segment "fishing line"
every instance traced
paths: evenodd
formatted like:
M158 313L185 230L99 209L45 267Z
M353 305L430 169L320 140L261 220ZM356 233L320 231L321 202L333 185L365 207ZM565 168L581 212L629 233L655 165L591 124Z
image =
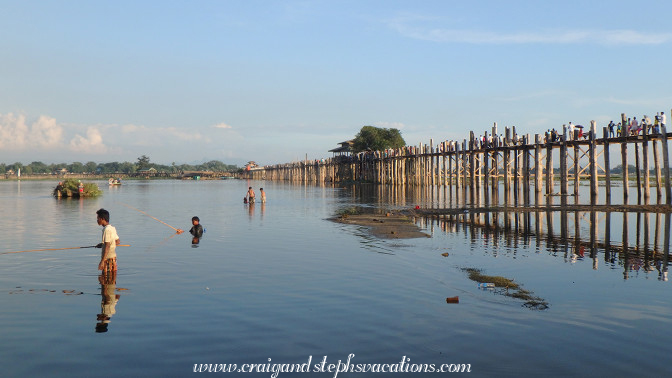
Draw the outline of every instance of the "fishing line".
M174 229L177 233L178 229L158 219L139 209L133 207L127 204L123 203L122 202L123 205L135 210L157 221L173 229Z
M21 253L28 252L47 251L66 250L73 249L77 249L94 248L98 246L94 245L92 246L72 247L58 248L40 249L28 250L18 251L8 252L4 252L0 253L0 255L9 254ZM130 247L130 245L118 245L115 247Z

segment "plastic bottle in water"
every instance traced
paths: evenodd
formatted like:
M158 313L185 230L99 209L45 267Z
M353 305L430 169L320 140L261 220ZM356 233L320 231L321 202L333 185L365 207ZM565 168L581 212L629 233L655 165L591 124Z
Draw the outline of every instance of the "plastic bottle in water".
M495 286L495 284L493 283L479 283L478 287L481 288L494 288Z

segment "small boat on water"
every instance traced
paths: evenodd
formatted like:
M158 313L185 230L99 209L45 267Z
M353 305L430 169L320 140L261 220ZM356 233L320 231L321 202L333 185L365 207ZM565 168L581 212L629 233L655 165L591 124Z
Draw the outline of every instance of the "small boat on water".
M111 185L121 185L122 183L121 179L119 178L111 178L108 180L108 184Z

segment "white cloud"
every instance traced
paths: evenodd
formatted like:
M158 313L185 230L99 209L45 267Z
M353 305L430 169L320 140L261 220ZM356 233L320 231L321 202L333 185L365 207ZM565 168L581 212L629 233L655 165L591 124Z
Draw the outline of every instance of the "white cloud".
M607 30L585 29L523 31L510 33L501 32L463 29L437 28L432 28L414 25L417 23L435 19L412 15L404 16L388 22L388 26L404 36L410 38L445 43L492 44L564 44L591 43L607 45L658 45L672 41L672 33L667 32L659 33L651 33L625 29Z
M139 131L142 127L130 124L129 124L122 126L122 132L125 133L130 133Z
M103 138L101 132L92 126L87 129L86 138L78 134L70 141L69 149L74 152L88 154L102 154L106 153L108 149L106 147L103 143Z
M197 132L186 132L174 127L168 127L170 128L160 129L162 128L157 129L158 132L165 131L165 133L170 134L182 141L189 141L200 140L209 141L209 139L205 138L201 133Z
M171 137L175 139L179 142L184 141L197 141L197 140L209 142L210 140L200 132L181 129L174 127L150 127L139 125L128 124L121 127L122 134L130 134L132 145L149 146L157 146L167 144L173 141Z
M227 129L232 129L232 126L229 125L223 122L213 126L214 128Z
M28 149L38 148L43 149L57 148L61 145L63 138L63 127L57 124L55 119L45 116L40 116L37 121L30 125L26 123L26 119L24 115L15 116L12 112L5 115L0 114L0 147L11 150Z

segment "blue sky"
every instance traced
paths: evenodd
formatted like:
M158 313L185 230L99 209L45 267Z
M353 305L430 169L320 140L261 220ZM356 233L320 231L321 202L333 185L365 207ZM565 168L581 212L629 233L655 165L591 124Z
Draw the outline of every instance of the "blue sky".
M467 138L469 129L480 134L497 122L500 128L515 125L519 133L540 133L565 123L586 124L595 119L601 127L624 112L635 117L671 109L672 1L374 1L0 1L3 34L0 44L0 163L136 161L141 154L162 165L214 160L240 165L252 159L263 165L332 156L328 150L353 137L362 126L397 127L409 145Z

